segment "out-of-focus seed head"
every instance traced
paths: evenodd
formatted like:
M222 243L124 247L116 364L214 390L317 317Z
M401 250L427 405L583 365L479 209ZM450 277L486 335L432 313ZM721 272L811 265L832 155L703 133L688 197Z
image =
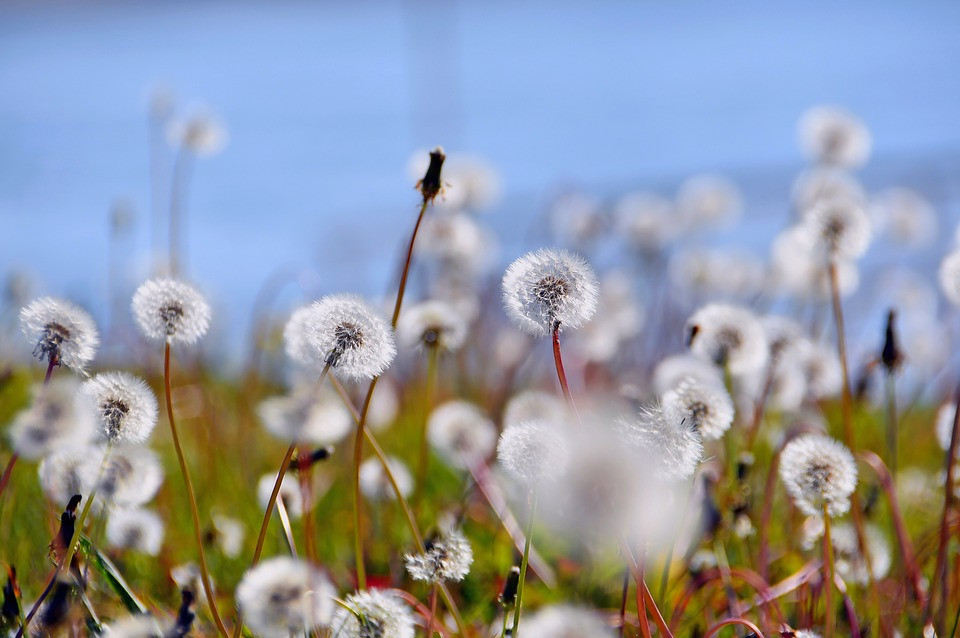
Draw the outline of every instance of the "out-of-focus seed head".
M571 451L568 446L564 426L544 421L527 421L514 424L510 424L505 427L497 445L497 454L498 462L508 474L512 478L529 489L533 489L542 484L556 480L565 471L570 459Z
M152 340L164 340L171 343L193 344L206 334L210 324L211 308L203 297L193 286L178 280L167 278L158 278L146 281L135 292L132 302L132 310L136 321L144 336Z
M233 558L239 555L243 548L243 543L246 533L246 529L242 521L238 519L221 515L213 515L213 524L216 531L216 541L224 555L230 558Z
M92 400L96 407L98 439L118 445L137 445L145 443L149 438L157 422L158 408L156 397L147 384L140 378L124 372L107 372L96 375L83 384L83 390Z
M568 417L568 411L563 402L554 394L536 390L528 390L519 393L510 398L504 409L503 424L507 425L518 424L522 422L539 420L547 422L564 422Z
M742 197L736 185L727 178L716 175L700 175L689 178L681 185L677 194L677 212L684 225L689 229L697 230L730 224L738 218L742 210Z
M930 244L935 238L938 227L938 221L936 211L929 201L915 191L904 188L892 188L879 193L872 202L870 210L872 219L878 235L883 233L898 244L910 248L921 248Z
M103 454L95 446L60 448L47 456L39 463L38 470L41 486L46 497L56 508L63 508L73 496L78 494L86 499L96 479L96 474L91 473L90 459L96 456L98 463Z
M83 370L84 366L93 359L100 340L94 321L85 310L67 301L50 297L43 297L35 300L20 310L21 330L34 346L33 354L41 360L53 361L57 365L63 365L76 370Z
M804 213L802 226L810 235L820 249L832 258L852 260L858 258L864 254L869 246L872 235L870 220L861 204L853 200L836 198L827 200L820 200Z
M164 471L156 453L144 446L114 446L110 452L97 488L97 500L116 508L133 508L142 506L151 500L156 494L164 480ZM104 454L104 448L100 447L88 458L86 471L94 477L98 474Z
M442 457L453 467L464 468L470 463L489 457L495 449L497 442L496 426L476 406L465 401L453 400L436 407L428 418L427 431L429 442Z
M633 248L644 255L653 256L659 254L679 235L682 229L674 212L672 203L666 198L656 194L644 192L626 194L617 202L614 212L617 224Z
M129 550L155 556L159 554L164 535L164 524L161 518L152 511L140 509L121 509L110 513L106 527L106 536L108 544L113 548Z
M448 351L456 351L463 345L467 334L467 321L448 303L441 300L431 300L414 305L400 315L397 327L397 332L400 342L409 348L438 348Z
M596 311L599 293L598 281L591 267L581 257L564 250L543 249L527 254L513 262L508 268L503 279L503 298L508 316L522 330L534 336L547 336L558 325L561 330L566 327L577 329L590 320Z
M473 552L469 542L460 530L454 529L427 543L425 553L405 554L405 562L407 571L414 580L423 581L431 583L441 583L447 581L462 581L468 573L473 561Z
M349 294L338 294L325 296L307 308L296 311L291 317L285 329L286 351L295 361L318 370L328 365L333 372L342 378L353 380L371 379L380 375L390 366L396 354L393 332L386 320L360 296Z
M952 434L953 424L957 410L955 402L949 401L942 404L937 413L935 428L935 432L937 440L941 448L945 451L949 449L950 441Z
M949 302L956 306L960 306L960 250L956 250L943 259L939 268L939 279L941 290Z
M696 311L687 321L685 330L687 343L692 353L721 367L726 366L733 375L747 374L762 368L766 365L768 358L768 347L765 334L759 321L751 311L741 307L722 304L709 304Z
M702 435L695 427L683 402L672 396L670 402L643 406L635 417L618 419L614 426L622 441L640 455L659 479L668 482L682 481L690 478L700 463L703 453Z
M282 500L285 508L291 519L297 519L303 515L303 494L298 479L288 472L283 477L277 499ZM270 473L262 476L257 485L257 499L261 508L265 509L274 488L277 477L277 473ZM312 502L307 504L312 506Z
M200 156L210 156L220 153L225 147L229 138L227 131L222 121L210 111L205 109L199 109L188 117L171 122L167 130L168 141L173 145L185 148L195 155Z
M278 439L288 443L292 441L302 444L322 446L338 442L351 431L353 423L350 414L337 397L319 391L315 386L304 385L297 388L289 395L269 398L259 403L257 407L257 413L267 430Z
M869 130L859 118L842 108L830 105L822 105L811 108L804 113L799 122L799 135L801 148L810 159L821 164L849 168L855 168L863 164L869 157L872 146L872 138Z
M287 638L292 635L329 626L334 613L336 589L323 573L305 562L290 557L277 557L262 562L245 573L236 590L237 604L254 633L265 638Z
M599 613L589 609L564 605L554 605L542 609L531 615L524 623L524 635L530 638L609 638L611 632Z
M781 452L779 473L787 491L799 509L809 516L822 516L824 505L830 517L839 517L850 508L850 497L857 485L857 469L852 454L842 443L826 436L815 434L804 434L790 441Z
M72 378L53 378L47 385L35 387L33 400L30 406L16 415L9 428L10 439L16 453L25 459L36 460L62 448L83 446L91 441L95 427L95 406L88 396L80 391L80 384Z
M399 599L388 593L377 590L362 590L345 597L346 608L341 607L337 608L331 623L332 635L338 638L414 638L414 619L407 606Z
M842 170L829 167L817 166L801 173L794 182L792 192L793 206L795 211L800 214L809 209L818 201L840 198L865 203L867 199L865 189L854 177Z
M104 631L103 635L112 638L164 638L165 634L159 622L151 614L141 614L128 616L114 621L108 625L104 625Z
M685 353L669 356L662 360L654 370L652 383L654 392L662 394L674 388L685 379L689 378L701 383L723 384L722 372L711 362L706 361L700 357Z
M359 472L360 488L365 497L370 501L396 500L396 493L392 486L380 460L374 456L362 462ZM402 460L392 456L386 458L401 494L406 498L411 494L414 484L412 475Z
M837 396L841 393L843 384L842 367L836 349L817 342L806 341L801 353L802 367L805 374L807 391L808 396L815 400Z
M838 575L846 581L866 586L871 576L868 572L866 561L860 551L856 530L850 523L842 522L831 528L831 542L833 546L835 566ZM892 564L892 557L890 545L882 531L876 525L869 523L864 526L864 534L871 565L872 579L879 580L885 578Z
M683 380L672 390L665 393L661 398L664 414L680 414L685 426L697 433L706 440L718 440L732 425L734 414L734 404L729 394L723 386L718 384L706 384L689 378Z

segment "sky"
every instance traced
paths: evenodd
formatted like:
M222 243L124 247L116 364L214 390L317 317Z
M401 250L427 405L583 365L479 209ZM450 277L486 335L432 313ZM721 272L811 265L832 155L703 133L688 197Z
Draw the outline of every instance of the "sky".
M162 86L173 96L177 113L205 107L217 113L230 132L224 153L196 160L187 192L188 274L212 297L224 323L243 325L258 289L280 267L311 268L314 290L382 293L417 209L407 162L414 151L435 145L484 157L502 173L503 199L486 217L504 241L504 259L512 258L548 195L562 185L575 185L605 198L636 188L672 189L689 173L726 172L744 183L749 215L767 223L804 161L797 147L796 122L806 107L822 103L840 104L861 116L874 133L874 160L862 175L868 183L894 180L931 188L944 217L955 218L957 196L951 175L960 153L960 2L830 2L504 1L183 2L3 2L0 12L0 277L26 272L38 292L71 297L102 315L106 310L109 209L121 198L131 205L136 223L119 255L122 284L131 289L148 274L151 237L147 120L148 97Z

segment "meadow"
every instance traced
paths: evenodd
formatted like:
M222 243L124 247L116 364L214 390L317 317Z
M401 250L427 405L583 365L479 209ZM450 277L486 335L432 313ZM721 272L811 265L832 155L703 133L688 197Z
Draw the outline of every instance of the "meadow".
M323 295L282 313L263 302L253 334L229 347L248 354L238 374L202 352L213 313L201 283L190 281L180 239L191 213L186 185L193 160L224 150L225 130L206 114L169 126L176 157L161 221L171 239L153 273L122 306L137 332L100 331L89 312L61 296L6 296L17 326L5 331L0 366L0 560L5 570L0 626L7 635L213 636L223 635L409 638L415 635L607 638L614 636L954 636L960 615L960 555L954 462L960 428L953 325L960 300L960 251L938 255L938 272L859 266L871 249L921 253L938 231L939 215L920 193L896 186L869 192L855 174L870 158L871 134L863 122L840 107L813 107L799 122L800 148L810 164L798 177L766 259L703 246L696 239L738 225L743 202L736 184L720 176L693 176L671 193L630 192L606 202L578 192L557 197L543 218L542 246L498 260L482 212L497 189L496 169L476 157L421 150L412 158L408 231L386 299L340 290L331 272ZM883 289L877 305L847 303L858 287ZM865 345L848 341L876 324ZM98 361L99 349L111 349L109 366Z

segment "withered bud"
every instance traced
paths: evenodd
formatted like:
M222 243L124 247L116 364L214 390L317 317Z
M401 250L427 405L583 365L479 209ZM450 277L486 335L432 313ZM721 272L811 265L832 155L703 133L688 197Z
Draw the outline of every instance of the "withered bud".
M895 309L889 309L885 331L885 338L881 354L881 361L888 373L893 373L898 369L903 360L903 356L898 346L898 340L896 336L895 324L896 314Z
M430 160L429 165L423 178L418 182L416 186L422 195L424 203L431 203L442 190L441 171L443 163L446 157L442 148L438 146L429 153Z
M0 608L0 615L4 620L9 621L19 617L19 604L20 592L16 576L16 568L12 565L8 567L8 578L3 588L3 599L2 608Z
M186 636L190 633L195 616L195 614L192 609L195 599L194 593L190 588L186 588L181 591L181 604L177 616L175 624L167 636L174 638L182 638Z
M308 453L306 452L300 454L290 461L289 468L294 470L301 471L308 469L317 462L329 458L333 453L335 448L332 446L325 446Z
M516 602L517 593L520 575L520 568L517 566L512 566L507 576L502 593L498 597L498 601L503 608L507 609L512 608Z
M65 551L73 537L75 529L76 513L82 499L81 495L77 494L72 496L60 519L60 527L57 535L51 543L50 548L58 556Z

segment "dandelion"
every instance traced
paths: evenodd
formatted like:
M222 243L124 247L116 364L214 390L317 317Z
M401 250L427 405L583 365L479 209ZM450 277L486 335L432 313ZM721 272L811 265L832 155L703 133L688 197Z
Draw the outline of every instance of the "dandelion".
M95 376L83 384L83 391L91 397L96 407L98 434L100 439L118 445L138 445L147 441L156 424L158 411L157 401L153 392L141 378L123 372L106 372Z
M414 638L414 619L407 606L397 598L387 593L376 590L362 590L345 597L346 608L338 608L330 625L333 638Z
M80 384L71 378L54 379L45 385L35 387L33 400L30 406L16 415L9 428L10 440L17 455L30 460L40 459L59 449L82 446L91 440L94 432L95 420L94 406L87 396L80 392Z
M451 305L444 301L433 300L421 303L409 308L400 316L397 327L397 334L400 342L410 348L437 348L447 351L456 351L462 346L467 334L467 323Z
M854 168L863 164L870 154L872 143L870 132L861 120L844 109L834 106L824 105L812 108L805 112L799 122L800 143L803 150L812 160L827 165Z
M155 496L163 481L164 471L156 453L149 449L141 446L111 447L109 456L103 467L102 476L96 486L97 498L118 508L133 508L142 506ZM104 453L103 447L87 459L87 472L94 476L98 473Z
M429 442L452 467L464 468L476 459L484 459L490 456L496 447L497 439L496 426L476 406L464 401L449 401L435 408L429 417L427 425Z
M820 166L816 166L800 174L793 184L792 195L794 210L800 213L808 210L819 201L835 199L845 199L860 202L865 202L867 198L864 188L854 177L843 171L835 168Z
M879 193L872 204L871 211L875 225L897 243L914 248L918 248L928 245L935 237L938 225L936 212L931 203L918 193L907 188L893 188Z
M221 515L214 515L213 522L216 533L216 541L224 555L230 558L234 558L239 555L243 547L243 543L246 533L246 529L243 523L238 519Z
M190 591L196 593L198 599L205 604L209 604L204 586L200 569L192 561L174 566L170 570L170 577L178 589ZM214 585L211 580L211 592Z
M554 605L543 609L530 616L524 627L524 635L528 638L607 638L611 635L608 627L601 619L597 611L565 605Z
M691 379L700 383L711 384L723 384L723 375L713 364L693 355L685 353L668 356L659 363L654 370L652 384L653 390L658 394L662 394L674 388L687 378Z
M400 408L400 401L396 384L385 378L381 378L376 393L373 397L367 415L367 426L377 433L390 427L395 420Z
M960 250L956 250L943 259L939 268L939 279L941 290L949 302L956 306L960 306Z
M295 312L285 330L286 348L289 355L300 363L319 369L329 366L331 370L343 378L355 380L369 379L379 376L392 362L396 353L392 331L388 323L365 301L360 296L349 294L327 295L314 303L305 311Z
M117 620L104 627L103 635L112 638L164 638L165 633L156 619L149 614L145 614L133 615Z
M564 404L554 394L533 390L527 390L519 393L510 398L504 409L503 424L506 426L528 421L540 420L548 422L564 422L569 415Z
M949 450L950 441L953 429L953 424L957 410L957 407L955 403L948 401L940 406L938 410L935 425L935 432L936 438L941 448L945 451Z
M99 337L94 321L85 310L67 301L50 297L43 297L35 300L20 310L20 322L23 333L35 345L33 353L41 361L47 358L50 368L57 365L63 365L76 370L83 370L84 366L93 359L99 342Z
M731 374L745 374L761 369L766 365L768 357L768 348L764 331L760 323L753 313L742 307L720 304L708 304L695 312L688 320L685 328L687 343L692 353L729 370Z
M591 267L581 257L564 250L543 249L527 254L513 262L508 268L503 279L504 302L508 315L520 329L534 336L546 336L565 327L578 328L591 319L596 310L599 293L599 285Z
M316 388L303 386L297 389L288 396L272 397L261 402L257 407L257 412L267 431L280 440L288 443L292 441L301 444L322 446L338 442L350 432L353 426L351 415L338 399L327 394L319 394Z
M886 576L892 564L892 557L890 545L882 531L875 525L867 523L864 527L864 537L870 558L871 568L868 573L867 565L861 553L855 528L847 523L840 523L833 528L831 537L837 573L846 581L866 586L871 578L878 580Z
M211 310L204 298L194 287L181 281L167 278L159 278L146 281L135 292L132 303L133 314L142 333L149 339L189 345L198 341L208 330L211 317Z
M615 428L623 441L648 462L655 476L664 481L675 482L688 479L693 475L701 460L703 452L702 436L694 427L688 412L684 410L682 401L672 399L668 402L643 406L635 417L618 419L615 423Z
M71 447L58 449L44 458L37 467L42 489L48 500L57 507L64 507L74 495L87 496L96 480L96 475L91 473L91 458L99 458L95 447Z
M616 204L614 213L618 226L632 246L643 255L656 255L663 251L678 235L681 229L673 212L673 206L669 200L659 195L643 192L626 194Z
M176 146L185 148L195 155L200 156L210 156L221 152L226 145L228 140L227 131L221 120L212 113L205 110L199 110L186 118L174 121L168 126L167 135L169 142Z
M688 179L680 187L677 194L677 213L687 228L698 229L708 226L728 224L736 220L742 209L742 197L736 185L725 177L714 175L700 175Z
M108 544L117 549L126 549L154 556L159 554L164 534L164 525L162 519L152 511L139 509L116 510L109 515L106 527L106 536Z
M374 456L361 463L359 475L360 488L365 497L371 501L396 500L396 494L380 460ZM387 461L402 496L408 497L414 488L414 480L406 465L399 458L387 456Z
M806 378L807 395L814 400L837 396L842 392L843 379L841 363L835 350L820 343L805 341L802 351L802 368Z
M791 441L782 449L779 473L788 493L801 511L810 516L822 516L825 510L830 517L839 517L850 508L850 497L856 487L857 479L857 469L852 455L846 446L826 436L814 434L804 434Z
M447 581L462 581L468 573L473 561L473 552L469 542L460 530L454 529L440 537L428 542L424 553L408 554L404 557L407 571L414 580L432 583L441 583Z
M425 218L420 229L420 239L416 247L416 254L434 261L443 271L474 275L485 271L490 265L496 253L496 239L471 216L461 212L449 212L443 215Z
M282 480L277 498L281 499L289 516L294 519L299 518L303 513L303 494L298 480L285 474ZM272 493L277 479L277 474L267 474L262 476L257 485L257 498L261 507L265 509L270 502Z
M849 199L820 200L804 213L803 227L830 258L855 259L863 255L869 246L872 232L869 218L861 204Z
M245 573L236 591L237 604L251 629L256 635L268 638L288 638L291 634L310 633L316 629L328 626L333 616L336 589L324 574L307 563L286 557L276 557L263 562Z
M497 457L500 464L512 479L529 488L533 488L540 484L554 480L564 472L569 460L570 452L566 443L562 426L551 425L544 421L527 421L506 426L497 444Z
M664 394L662 400L664 414L680 413L686 426L698 433L706 440L718 440L731 427L734 415L734 407L733 402L723 385L700 383L693 379L685 379L678 384L676 388Z

